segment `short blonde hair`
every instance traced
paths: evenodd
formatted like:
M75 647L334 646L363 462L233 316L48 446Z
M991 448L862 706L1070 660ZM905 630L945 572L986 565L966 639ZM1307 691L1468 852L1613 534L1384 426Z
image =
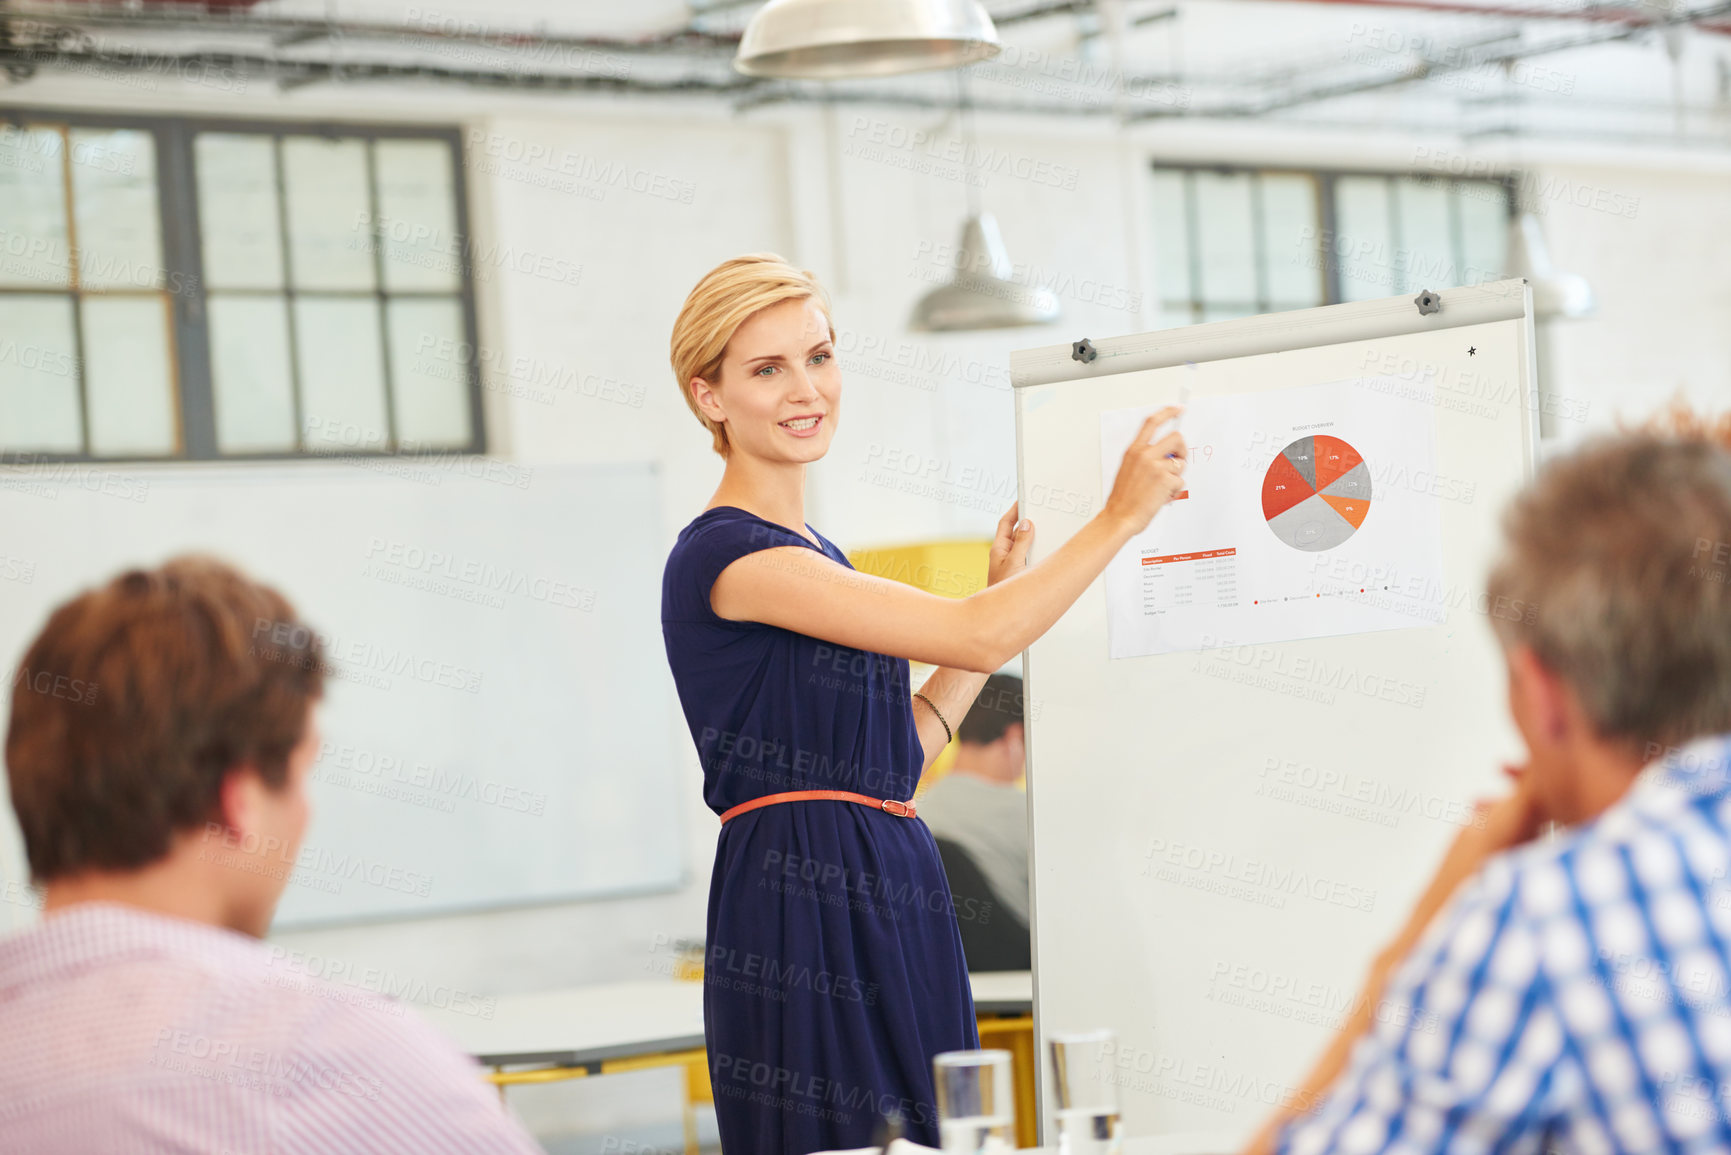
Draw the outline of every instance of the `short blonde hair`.
M835 335L828 296L811 271L796 268L776 253L749 253L725 261L706 274L691 291L675 321L670 342L670 359L681 393L689 408L712 436L714 450L725 459L730 451L724 423L715 422L701 410L688 383L695 377L716 384L727 347L740 325L765 308L789 300L817 299L828 321L831 341Z

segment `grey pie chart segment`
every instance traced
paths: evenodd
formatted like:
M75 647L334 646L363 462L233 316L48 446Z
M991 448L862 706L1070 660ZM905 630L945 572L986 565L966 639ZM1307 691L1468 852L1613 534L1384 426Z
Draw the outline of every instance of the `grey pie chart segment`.
M1304 437L1288 445L1282 452L1312 489L1316 488L1317 484L1315 468L1315 437Z
M1333 548L1343 543L1355 533L1355 527L1319 495L1313 495L1299 504L1270 520L1268 524L1277 537L1293 548L1308 551L1321 551Z
M1368 465L1361 463L1333 482L1321 488L1320 494L1344 498L1356 498L1366 502L1371 499L1371 480Z

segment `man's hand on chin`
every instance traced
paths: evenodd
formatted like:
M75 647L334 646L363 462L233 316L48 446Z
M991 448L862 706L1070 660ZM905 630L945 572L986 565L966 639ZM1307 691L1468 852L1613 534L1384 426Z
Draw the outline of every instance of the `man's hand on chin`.
M1504 766L1504 773L1513 781L1513 790L1499 798L1479 801L1474 804L1472 820L1456 837L1439 867L1431 889L1426 894L1415 914L1423 913L1425 923L1461 883L1474 874L1492 857L1536 838L1546 819L1524 766Z
M1502 797L1477 801L1473 808L1471 822L1458 833L1399 935L1377 956L1354 1011L1317 1064L1291 1105L1276 1111L1244 1148L1240 1155L1273 1155L1282 1126L1319 1105L1344 1067L1353 1042L1371 1028L1369 1008L1381 1000L1388 981L1433 918L1465 881L1475 875L1491 857L1535 839L1547 820L1524 766L1504 766L1503 771L1514 787Z

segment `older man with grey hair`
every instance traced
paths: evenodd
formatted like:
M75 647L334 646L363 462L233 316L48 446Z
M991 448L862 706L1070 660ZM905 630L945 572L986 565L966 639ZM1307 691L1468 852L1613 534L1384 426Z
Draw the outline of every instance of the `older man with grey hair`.
M1731 455L1707 441L1642 435L1597 441L1551 463L1506 512L1506 547L1488 582L1490 596L1537 607L1536 612L1492 617L1507 662L1509 710L1529 752L1508 797L1481 807L1482 825L1463 830L1397 940L1377 960L1354 1017L1249 1149L1303 1155L1327 1152L1699 1152L1731 1150L1726 1098L1731 1084L1731 640ZM1371 1017L1379 1002L1411 1012ZM1537 837L1549 822L1562 828L1555 837Z

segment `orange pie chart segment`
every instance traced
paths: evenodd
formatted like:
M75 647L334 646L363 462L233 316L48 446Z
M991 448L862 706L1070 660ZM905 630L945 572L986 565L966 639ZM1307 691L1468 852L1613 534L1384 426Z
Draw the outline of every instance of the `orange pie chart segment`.
M1264 479L1262 490L1262 506L1265 518L1272 519L1315 494L1315 490L1303 477L1285 454L1277 454Z
M1369 509L1369 502L1363 499L1339 497L1326 494L1319 495L1356 529L1360 528Z
M1326 435L1315 435L1314 440L1316 487L1320 492L1337 479L1362 463L1362 456L1347 443L1339 438Z

